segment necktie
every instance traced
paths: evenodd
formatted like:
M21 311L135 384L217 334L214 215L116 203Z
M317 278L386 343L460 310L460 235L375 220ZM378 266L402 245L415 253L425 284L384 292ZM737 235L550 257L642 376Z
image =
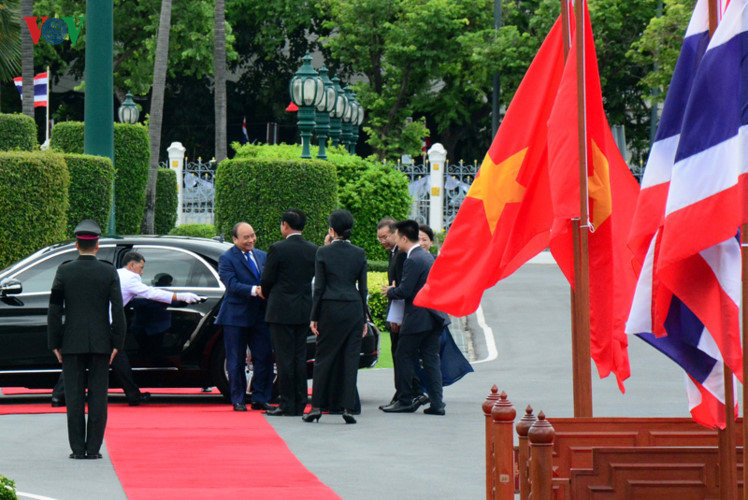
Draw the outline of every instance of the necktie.
M257 279L260 277L258 268L250 251L245 253L245 257L248 262L252 272Z

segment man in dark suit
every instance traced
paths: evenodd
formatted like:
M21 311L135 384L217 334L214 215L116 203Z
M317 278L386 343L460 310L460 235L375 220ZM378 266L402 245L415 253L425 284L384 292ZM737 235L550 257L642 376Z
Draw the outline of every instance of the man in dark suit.
M306 221L306 216L300 209L289 209L282 215L280 231L284 239L270 246L261 281L262 294L267 298L266 321L270 327L272 343L275 355L280 398L280 403L277 409L268 411L266 415L277 416L302 416L307 402L306 343L312 301L311 284L315 269L315 258L317 246L303 238L302 234Z
M216 324L222 325L230 390L231 401L235 411L246 411L245 397L247 385L245 373L246 350L249 345L254 369L251 385L253 390L252 395L251 408L257 410L269 410L274 408L269 404L272 394L273 372L272 350L269 330L264 318L266 303L262 297L260 277L266 260L266 253L254 248L257 239L253 227L245 222L239 222L231 229L234 246L220 256L218 266L219 276L226 289L216 320Z
M425 284L434 259L419 246L419 226L416 221L408 220L396 223L396 241L400 249L407 253L401 280L396 287L385 285L381 290L391 299L405 299L403 321L394 362L397 369L397 379L398 401L381 408L386 412L414 412L417 408L417 404L414 400L420 395L414 391L412 382L418 358L422 359L431 405L423 413L434 415L445 415L442 397L442 380L439 356L439 342L441 331L449 322L448 316L441 312L413 305L413 301L420 290Z
M126 325L119 279L116 269L110 264L99 261L95 256L98 249L98 239L101 233L99 226L93 220L84 220L74 230L79 257L75 260L61 264L57 270L51 290L48 317L48 345L62 365L67 405L67 422L69 443L72 451L69 458L80 459L86 458L93 459L101 458L100 450L103 440L107 418L107 401L109 366L117 353L124 345ZM86 386L88 390L88 423L85 418Z

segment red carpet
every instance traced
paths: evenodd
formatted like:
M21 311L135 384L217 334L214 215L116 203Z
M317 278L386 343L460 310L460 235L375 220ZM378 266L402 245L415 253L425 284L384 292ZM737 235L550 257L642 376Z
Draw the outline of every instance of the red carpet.
M105 439L108 456L129 500L209 499L262 498L326 500L339 498L332 489L320 482L291 452L260 411L234 412L229 404L211 405L163 405L151 404L135 407L113 403L108 410L109 415ZM55 408L41 404L0 404L0 414L64 413L66 408Z
M111 406L105 440L111 461L129 499L281 498L330 499L339 497L305 468L291 452L260 412L234 412L229 405L146 405L141 407Z
M220 391L216 388L212 388L212 392L202 392L201 388L141 388L141 392L150 392L154 394L182 394L186 395L193 394L211 395L210 394L220 395ZM30 389L22 387L1 387L0 392L5 395L41 394L52 394L52 388L46 389ZM122 389L112 388L108 391L112 394L118 393L119 394L123 393Z

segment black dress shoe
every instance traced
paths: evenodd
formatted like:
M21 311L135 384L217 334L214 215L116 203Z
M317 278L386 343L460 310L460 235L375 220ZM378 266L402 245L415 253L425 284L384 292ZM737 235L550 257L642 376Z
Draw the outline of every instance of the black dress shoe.
M277 407L266 411L266 415L271 416L300 416L304 413L288 412Z
M138 406L141 404L149 401L151 397L151 393L147 392L146 392L139 394L139 396L135 399L127 402L131 406Z
M51 406L54 407L65 407L66 405L64 399L60 399L53 397L51 400Z
M234 403L233 406L234 411L240 411L245 412L247 411L247 407L246 406L244 403Z
M430 406L424 410L424 414L433 415L438 415L443 416L445 415L445 411L444 407L439 408L435 408L432 404L432 406Z
M90 459L102 459L102 454L100 453L95 453L93 454L87 454L85 458Z
M392 413L412 413L417 409L412 405L404 404L398 401L393 404L388 405L381 408L383 412Z
M352 414L347 410L343 410L345 411L341 414L346 424L356 424L356 420Z
M268 411L276 409L277 408L273 406L266 402L252 402L251 405L251 409L254 410L264 410Z
M70 459L85 459L86 457L87 456L83 453L71 453L69 456Z
M429 396L425 394L422 394L416 397L415 397L413 401L413 405L416 411L421 405L422 407L430 402L430 400Z

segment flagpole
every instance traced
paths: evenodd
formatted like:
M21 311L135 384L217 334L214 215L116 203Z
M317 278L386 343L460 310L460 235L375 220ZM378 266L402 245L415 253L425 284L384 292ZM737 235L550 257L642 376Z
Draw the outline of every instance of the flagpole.
M587 152L586 117L585 72L584 0L576 0L575 5L575 27L577 68L577 100L579 171L580 217L574 227L577 233L574 238L578 240L578 250L575 254L575 298L574 303L576 310L575 334L573 334L574 392L574 412L576 417L592 417L591 363L590 330L589 262L588 235L589 226L588 221Z
M49 115L51 91L51 78L50 69L47 65L47 102L46 111L45 134L45 143L49 145L49 137L50 133L49 128Z
M748 399L748 384L746 384L745 374L748 373L748 357L746 357L746 349L748 346L748 306L746 299L748 292L748 224L743 224L741 228L741 237L742 243L741 247L742 269L742 330L743 336L742 340L743 358L742 410L743 420L742 424L743 436L743 500L748 500L748 468L746 465L746 442L748 442L748 418L746 418L745 406Z

